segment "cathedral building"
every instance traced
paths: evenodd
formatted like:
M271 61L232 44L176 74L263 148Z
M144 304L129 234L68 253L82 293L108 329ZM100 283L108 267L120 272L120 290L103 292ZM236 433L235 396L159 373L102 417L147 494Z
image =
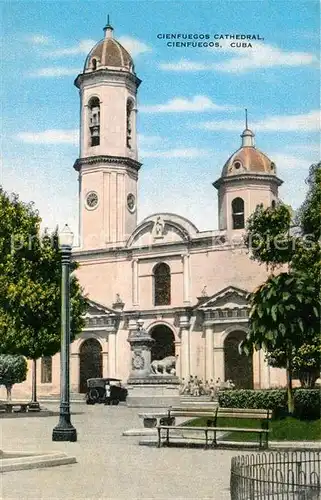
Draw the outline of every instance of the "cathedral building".
M80 95L80 152L73 168L78 172L79 188L79 247L74 249L73 258L79 263L78 276L89 302L84 330L71 345L71 391L85 392L87 377L119 377L126 383L131 370L131 354L127 336L137 328L137 319L143 320L143 327L153 336L152 359L161 359L170 355L176 355L176 373L180 378L196 375L204 380L232 380L238 388L263 388L285 385L284 371L268 367L263 352L255 352L252 358L239 354L238 346L245 337L248 329L248 311L247 294L267 279L266 268L251 260L241 243L246 220L259 203L269 207L278 201L278 189L282 182L277 175L275 164L255 146L254 133L247 127L235 140L237 149L222 166L221 175L212 185L217 192L219 220L218 230L201 231L190 221L183 216L172 213L154 213L138 223L137 218L139 176L144 176L144 168L140 162L137 144L136 116L138 111L137 95L141 82L136 73L132 57L115 38L112 26L104 27L104 38L95 45L86 58L84 68L74 81ZM38 360L38 394L59 394L60 355ZM21 385L28 393L31 386L31 369L27 381Z

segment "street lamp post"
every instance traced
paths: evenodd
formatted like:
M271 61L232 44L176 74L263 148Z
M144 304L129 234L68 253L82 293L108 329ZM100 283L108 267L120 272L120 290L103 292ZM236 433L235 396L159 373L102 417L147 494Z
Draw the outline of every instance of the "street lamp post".
M52 436L52 441L77 441L77 432L71 423L70 418L70 384L69 379L70 323L70 289L69 285L70 277L70 268L71 252L73 240L73 234L66 224L64 228L59 234L59 243L62 259L61 303L61 350L60 354L61 360L60 404L60 413L58 425L53 429Z

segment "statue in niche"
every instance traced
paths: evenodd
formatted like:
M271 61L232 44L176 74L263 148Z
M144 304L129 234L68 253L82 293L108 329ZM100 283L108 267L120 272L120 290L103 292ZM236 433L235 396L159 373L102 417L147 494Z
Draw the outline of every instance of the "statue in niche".
M158 216L156 221L154 225L153 231L155 239L156 238L162 238L164 234L165 224L161 216Z

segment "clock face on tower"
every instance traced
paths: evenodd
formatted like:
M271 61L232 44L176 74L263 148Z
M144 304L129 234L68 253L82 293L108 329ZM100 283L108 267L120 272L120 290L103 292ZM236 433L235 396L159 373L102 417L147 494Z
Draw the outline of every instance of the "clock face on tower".
M134 212L136 208L136 202L134 194L130 193L129 193L127 197L127 207L130 212Z
M87 209L92 210L96 208L98 204L98 196L96 192L92 191L87 194L85 202L86 206Z

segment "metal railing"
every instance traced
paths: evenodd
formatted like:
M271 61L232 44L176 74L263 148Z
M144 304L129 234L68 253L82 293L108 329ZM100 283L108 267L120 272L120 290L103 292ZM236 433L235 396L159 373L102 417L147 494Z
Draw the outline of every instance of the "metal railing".
M233 457L231 463L231 474L230 478L231 500L319 500L321 497L321 476L320 472L321 462L321 451L294 451L290 452L275 452L245 455Z

